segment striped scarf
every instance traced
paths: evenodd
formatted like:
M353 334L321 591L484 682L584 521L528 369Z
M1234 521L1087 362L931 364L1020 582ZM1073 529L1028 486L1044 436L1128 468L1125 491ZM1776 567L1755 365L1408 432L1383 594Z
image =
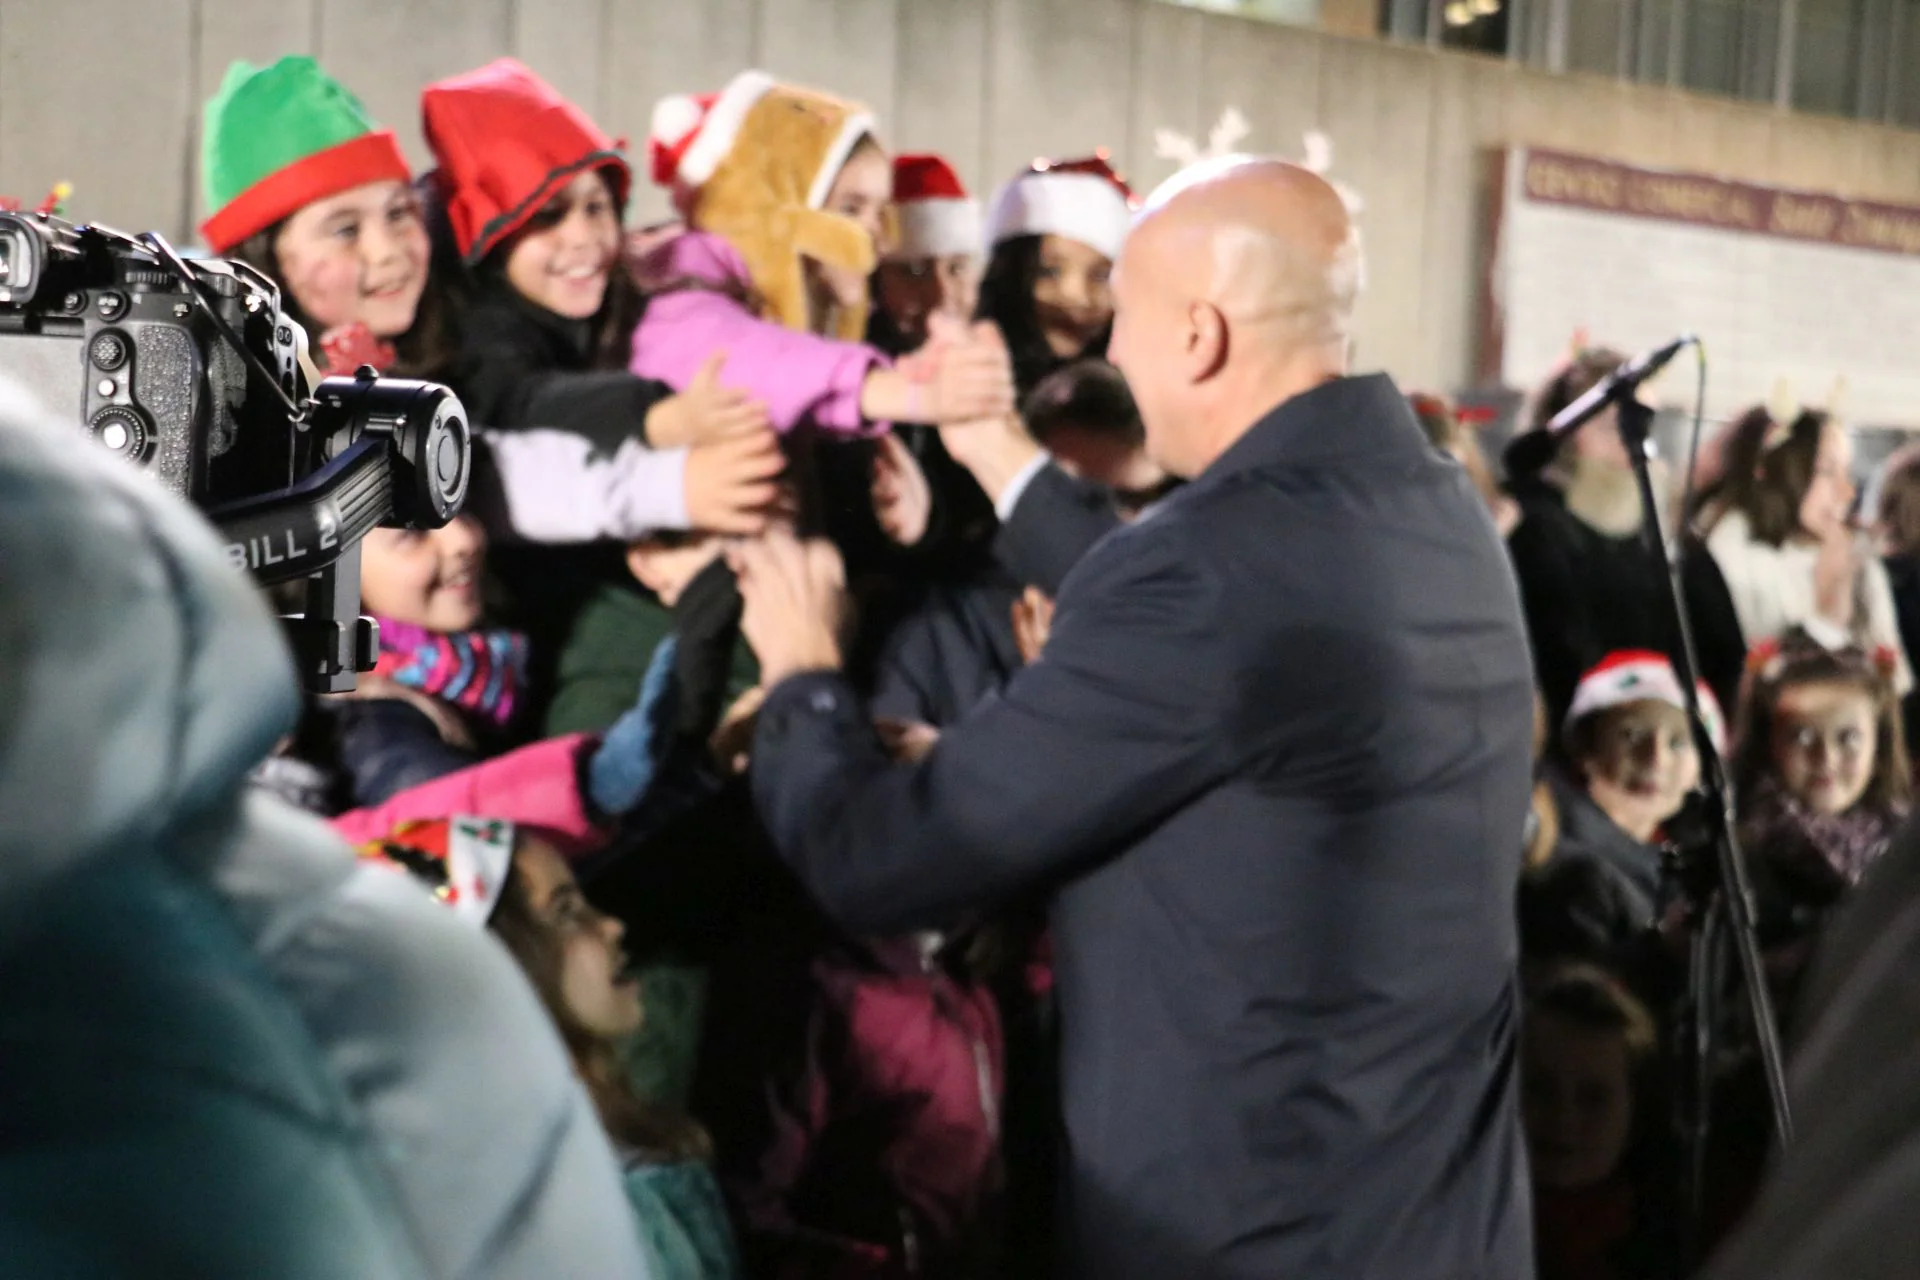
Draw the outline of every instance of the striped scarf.
M373 673L453 704L497 727L504 727L511 719L525 675L528 643L525 634L507 629L477 629L454 633L439 633L414 625L379 617L379 654Z

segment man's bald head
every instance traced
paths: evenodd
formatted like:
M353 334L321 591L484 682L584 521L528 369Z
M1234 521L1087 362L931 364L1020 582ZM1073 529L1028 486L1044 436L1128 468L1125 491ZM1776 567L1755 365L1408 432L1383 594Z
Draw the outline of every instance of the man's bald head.
M1242 431L1279 402L1343 372L1362 266L1357 234L1341 196L1324 179L1297 165L1273 159L1230 157L1191 166L1150 195L1124 250L1118 272L1114 356L1135 386L1158 460L1179 474L1193 474Z
M1149 248L1164 246L1168 262L1181 277L1205 289L1205 296L1239 325L1276 326L1296 342L1319 343L1343 340L1350 332L1361 268L1358 240L1343 200L1328 182L1303 167L1275 159L1231 157L1192 167L1170 180L1149 199L1136 231Z

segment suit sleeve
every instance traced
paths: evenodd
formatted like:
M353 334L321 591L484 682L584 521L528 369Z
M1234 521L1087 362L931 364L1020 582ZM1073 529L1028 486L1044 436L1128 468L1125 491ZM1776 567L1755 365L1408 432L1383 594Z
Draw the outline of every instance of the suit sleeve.
M1074 479L1050 463L1034 474L1002 525L994 545L995 554L1005 568L1021 583L1033 586L1055 597L1070 570L1099 540L1122 524L1106 494L1097 487Z
M1233 683L1219 654L1222 593L1163 530L1136 526L1076 574L1042 658L1016 676L1005 693L948 730L928 757L916 766L894 765L885 756L848 684L836 674L812 673L788 679L769 695L755 742L753 782L757 805L780 853L829 912L857 931L888 933L945 922L960 908L999 900L1030 884L1095 863L1217 782L1229 769L1222 700Z

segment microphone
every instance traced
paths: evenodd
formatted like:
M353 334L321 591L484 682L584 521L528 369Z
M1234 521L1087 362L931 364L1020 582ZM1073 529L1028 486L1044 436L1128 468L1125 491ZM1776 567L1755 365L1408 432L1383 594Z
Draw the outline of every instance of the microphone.
M1536 474L1554 459L1563 441L1614 402L1633 396L1640 385L1669 363L1683 349L1699 342L1694 334L1684 334L1670 342L1627 361L1599 381L1589 391L1565 407L1544 427L1519 433L1507 444L1501 460L1508 477Z

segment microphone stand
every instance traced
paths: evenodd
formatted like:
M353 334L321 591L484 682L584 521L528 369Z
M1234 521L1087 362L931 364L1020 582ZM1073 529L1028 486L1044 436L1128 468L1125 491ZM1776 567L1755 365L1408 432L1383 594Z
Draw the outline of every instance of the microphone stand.
M1682 1251L1684 1275L1698 1266L1704 1238L1705 1151L1710 1130L1712 1069L1715 1034L1713 960L1722 929L1732 938L1746 990L1778 1140L1784 1148L1792 1135L1781 1044L1759 947L1751 882L1737 841L1730 791L1721 760L1705 724L1698 693L1698 662L1683 587L1680 547L1665 540L1649 454L1654 410L1637 399L1629 386L1616 400L1619 430L1633 468L1643 508L1641 535L1644 547L1664 568L1671 618L1679 643L1675 660L1689 720L1702 760L1702 782L1673 827L1692 831L1676 841L1695 912L1689 951L1689 1027L1681 1042L1682 1058L1692 1069L1685 1075L1687 1156Z

